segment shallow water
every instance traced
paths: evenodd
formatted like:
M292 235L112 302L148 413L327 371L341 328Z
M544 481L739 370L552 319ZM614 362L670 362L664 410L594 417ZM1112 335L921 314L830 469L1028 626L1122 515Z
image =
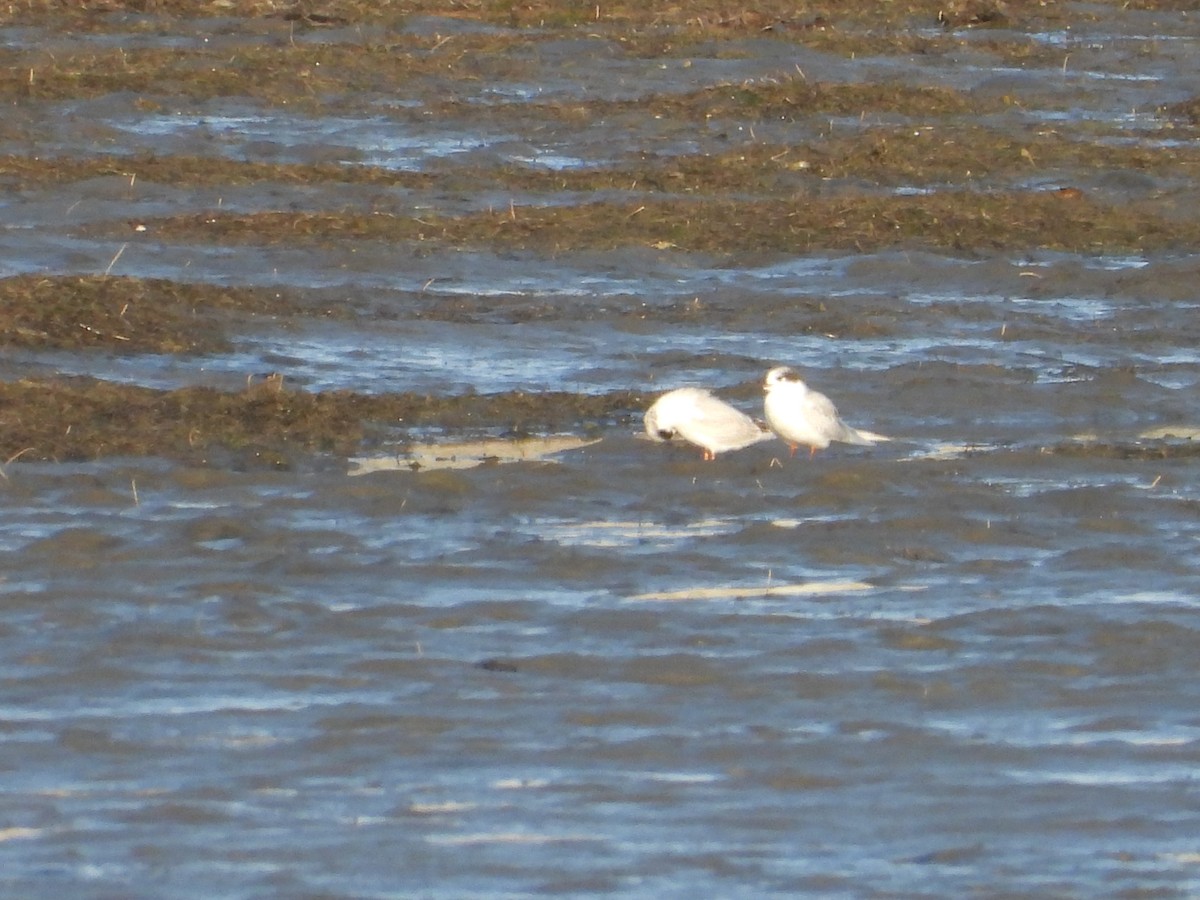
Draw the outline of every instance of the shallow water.
M0 377L64 371L166 387L205 382L233 389L270 370L305 388L370 391L647 390L703 383L756 414L762 373L777 362L801 365L853 423L895 436L894 443L789 458L779 442L703 463L694 450L652 444L625 428L536 460L452 468L404 463L350 478L352 463L319 459L288 473L206 470L141 459L65 465L11 463L0 483L0 769L4 769L0 888L19 897L480 897L609 893L630 896L1194 896L1200 893L1200 833L1193 782L1200 755L1200 492L1189 447L1197 425L1197 262L1189 256L1098 257L890 252L733 263L652 250L556 255L444 251L418 256L385 244L216 247L157 243L152 236L122 253L116 273L298 288L361 314L335 323L285 321L247 328L226 356L186 358L6 352ZM520 137L444 121L405 135L370 96L342 117L319 120L230 102L177 121L115 97L38 111L6 127L7 151L46 124L46 151L84 155L101 132L110 151L209 152L247 159L342 159L423 168L461 152L538 165L591 164L645 148L676 153L718 139L715 128L684 141L675 122L654 133L547 129ZM981 65L984 56L806 61L812 77L857 79L898 71L914 83L968 83L986 92L1021 85L1075 104L1070 115L1127 123L1134 140L1158 139L1142 119L1122 119L1153 82L1160 100L1189 96L1196 37L1190 18L1130 14L1079 34L1034 37L1071 46L1069 78ZM336 208L380 201L376 189L261 185L196 190L104 179L12 194L2 204L6 272L104 272L121 244L79 235L80 225L209 209ZM622 97L761 75L780 65L780 42L745 42L763 54L686 68L612 63L598 41L541 46L517 83L473 81L474 103L558 95ZM1186 185L1084 172L1071 180L1129 198ZM391 191L386 202L485 207L499 198L441 198ZM38 35L18 31L0 39L18 47ZM1162 37L1144 68L1138 47ZM1075 454L1091 441L1115 452Z

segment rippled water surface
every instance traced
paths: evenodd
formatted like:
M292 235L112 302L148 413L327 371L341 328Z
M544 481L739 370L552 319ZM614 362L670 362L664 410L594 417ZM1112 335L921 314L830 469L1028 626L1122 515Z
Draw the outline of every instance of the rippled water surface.
M437 250L421 255L369 242L226 248L150 240L123 252L118 273L307 290L365 313L333 322L278 321L250 327L224 356L181 358L5 352L0 375L86 374L160 387L202 383L232 388L270 370L311 391L654 391L705 384L756 416L768 366L798 364L853 423L896 438L872 449L836 445L811 460L771 441L705 464L695 450L643 441L631 424L524 461L414 470L403 462L355 476L346 460L317 460L288 472L208 470L143 459L7 465L0 487L0 889L10 897L474 897L607 894L644 897L1200 896L1200 610L1200 486L1187 448L1197 433L1199 260L1180 254L1128 257L887 252L728 262L651 249L553 255ZM607 126L514 133L489 120L424 121L410 97L325 118L217 101L185 118L107 97L36 111L5 127L9 153L38 136L53 153L187 152L250 160L327 160L421 170L461 155L549 168L598 165L641 151L687 152L732 139L737 123L624 134ZM597 96L619 99L767 74L802 62L814 76L1060 92L1069 115L1127 122L1134 140L1155 140L1129 110L1194 92L1195 24L1187 15L1129 15L1071 36L1070 78L987 65L984 54L838 61L770 40L734 60L613 62L595 42L546 43L518 80L475 82L470 103ZM12 192L0 202L5 272L103 272L121 245L80 232L83 224L208 210L431 204L505 208L509 197L441 197L354 186L192 188L105 180ZM1115 198L1187 188L1150 176L1075 172L1078 180ZM17 30L2 39L15 47L40 36Z

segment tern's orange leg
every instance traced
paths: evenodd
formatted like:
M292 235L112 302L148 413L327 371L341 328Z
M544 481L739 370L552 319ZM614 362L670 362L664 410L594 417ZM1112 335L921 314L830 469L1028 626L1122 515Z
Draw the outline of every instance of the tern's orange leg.
M703 452L704 453L703 457L705 461L711 461L715 460L715 454L711 451L705 448Z

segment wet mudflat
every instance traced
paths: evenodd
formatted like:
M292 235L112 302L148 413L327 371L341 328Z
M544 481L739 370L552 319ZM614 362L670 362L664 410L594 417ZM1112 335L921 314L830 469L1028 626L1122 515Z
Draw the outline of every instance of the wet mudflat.
M185 3L42 15L36 4L2 14L0 315L0 767L0 887L21 897L949 896L1186 897L1200 893L1200 825L1192 784L1200 756L1197 433L1200 344L1194 17L1179 4L786 4L733 15L697 3L668 10L462 7L451 17L330 4L286 13L249 2L204 19ZM773 440L705 463L697 450L641 440L640 413L661 390L694 383L761 417L761 376L776 364L796 365L855 424L896 438L873 448L834 446L810 459Z

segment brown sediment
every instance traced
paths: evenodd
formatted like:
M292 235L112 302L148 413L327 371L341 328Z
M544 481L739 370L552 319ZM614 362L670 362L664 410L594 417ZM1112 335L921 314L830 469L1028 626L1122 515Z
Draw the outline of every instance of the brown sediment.
M1200 96L1174 104L1169 105L1164 109L1168 114L1179 117L1188 121L1194 125L1200 124Z

